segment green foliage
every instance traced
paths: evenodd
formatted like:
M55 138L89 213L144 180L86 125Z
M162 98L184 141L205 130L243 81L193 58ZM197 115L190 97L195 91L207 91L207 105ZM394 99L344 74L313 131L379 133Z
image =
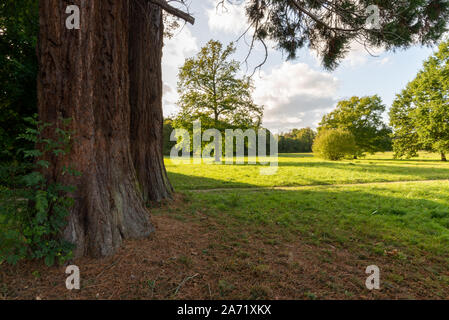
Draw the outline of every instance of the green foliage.
M171 150L176 144L176 142L170 140L171 136L171 134L174 130L173 125L173 120L171 119L165 119L163 125L163 154L166 155L170 155Z
M181 109L171 125L176 129L186 129L190 134L190 150L193 151L193 121L201 120L201 134L210 129L216 129L221 132L223 154L225 149L225 129L233 130L240 129L244 131L248 129L259 129L263 113L263 107L257 106L252 99L253 84L249 77L237 77L240 69L240 63L230 59L236 48L232 43L225 47L218 41L210 40L200 51L197 56L186 60L184 65L180 69L179 74L178 91L180 95L179 104ZM210 143L203 141L203 148ZM245 149L248 149L247 141L245 141Z
M16 162L1 170L2 184L0 191L0 230L0 261L4 261L14 264L23 259L44 259L47 265L52 265L57 261L61 263L70 258L73 245L61 239L61 233L66 224L66 219L74 200L67 195L75 191L73 187L49 181L41 172L50 167L49 159L66 155L70 149L71 132L64 129L71 120L62 120L64 128L52 128L52 125L42 123L34 118L28 118L24 120L31 125L19 138L39 147L31 150L24 149L20 151L29 162L20 163ZM54 172L54 174L67 175L80 175L70 167L63 167L60 172ZM51 130L55 131L55 140L44 138L42 134L44 130Z
M303 128L301 129L294 129L287 133L279 135L278 147L279 153L305 153L312 152L313 143L316 137L316 133L313 129L309 128Z
M445 0L376 1L368 0L319 1L313 0L289 1L281 0L248 0L247 5L247 15L250 23L255 29L255 38L264 41L270 40L277 43L278 47L287 53L289 59L294 59L301 48L308 47L316 51L321 58L324 66L329 69L334 69L345 56L354 42L359 42L368 47L384 47L388 50L405 49L416 43L426 45L435 44L447 30L447 21L449 21L449 2ZM377 5L379 9L379 28L368 27L367 22L373 13L366 10L371 5Z
M336 161L353 155L356 149L356 145L354 136L348 131L341 129L324 129L319 132L317 137L313 146L313 152L323 159L331 160Z
M359 98L355 96L348 100L341 100L334 111L324 116L317 131L324 129L335 129L339 128L349 131L355 138L357 148L354 156L360 156L367 152L372 154L376 152L382 152L391 150L391 129L386 126L382 119L383 114L386 108L382 103L381 98L376 95Z
M193 125L194 121L201 120L201 136L204 137L205 132L210 129L215 129L220 132L222 141L222 154L226 154L226 130L242 130L243 135L247 129L254 130L256 136L256 140L258 139L257 132L263 128L259 127L248 127L242 124L234 125L230 123L220 120L217 121L203 114L199 114L196 118L191 118L177 117L171 124L173 129L184 129L189 133L190 139L189 141L184 141L180 138L178 139L178 143L182 143L182 145L190 143L190 150L193 154L193 136L194 138ZM271 133L268 129L266 132L266 152L269 153L271 140L270 139ZM202 140L201 151L204 151L207 145L215 143L215 136L209 140L211 141ZM248 143L248 139L244 138L244 150L245 154L248 154L249 145ZM237 141L236 137L233 141L233 150L235 156L237 149ZM164 155L169 155L171 150L164 147ZM172 142L167 141L165 145L173 146ZM258 143L253 150L258 151ZM169 141L170 138L170 133L166 132ZM216 161L220 161L218 155Z
M230 60L230 56L235 52L235 46L231 43L225 49L220 42L211 40L200 51L197 56L186 60L184 65L180 69L179 74L178 91L180 95L179 105L181 110L177 117L177 122L192 122L200 117L213 119L215 125L222 123L227 123L233 126L243 128L256 127L260 125L263 113L263 108L256 105L252 100L253 85L250 78L245 77L239 78L237 74L241 66L236 60Z
M16 140L17 135L25 130L26 124L23 119L32 116L37 111L37 95L36 91L37 67L36 45L39 25L38 14L38 1L32 0L3 0L0 4L0 117L0 160L10 160L16 156L19 148L31 148L32 146L27 140Z
M397 157L411 157L416 156L418 150L424 149L441 153L443 159L445 159L445 153L449 152L449 61L449 41L445 41L440 44L439 51L430 57L424 64L423 68L417 75L396 98L390 112L390 122L394 129L394 150Z

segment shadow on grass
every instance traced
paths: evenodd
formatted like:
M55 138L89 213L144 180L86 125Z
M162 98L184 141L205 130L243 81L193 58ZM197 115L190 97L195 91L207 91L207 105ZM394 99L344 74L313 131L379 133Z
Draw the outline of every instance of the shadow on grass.
M204 190L222 188L247 188L258 187L252 184L246 183L237 182L228 180L223 180L204 177L194 176L171 172L168 172L169 179L175 187L176 191L195 190Z
M371 158L373 159L367 158L361 158L356 160L357 161L386 161L390 162L407 163L407 162L416 163L422 162L423 163L428 163L443 164L441 165L448 164L449 166L449 162L445 162L440 160L441 159L427 159L413 158L409 159L401 158L403 159L385 158Z
M421 255L431 251L435 259L448 261L449 248L449 204L447 198L449 188L445 187L446 193L441 193L441 188L434 184L423 190L418 189L412 190L408 187L393 187L389 188L379 187L367 189L352 187L346 188L309 189L292 191L235 192L199 193L191 194L196 203L204 208L203 212L209 212L224 222L232 217L239 220L244 229L244 224L263 227L271 225L281 228L282 232L292 231L314 242L336 243L345 246L361 246L383 254L384 250L397 248L407 253ZM405 192L409 193L404 197Z

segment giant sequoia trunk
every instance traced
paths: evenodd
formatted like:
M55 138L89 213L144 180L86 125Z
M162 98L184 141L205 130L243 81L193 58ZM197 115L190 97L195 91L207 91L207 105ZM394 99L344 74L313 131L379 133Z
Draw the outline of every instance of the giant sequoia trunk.
M141 191L146 201L159 201L170 197L172 189L167 176L163 158L163 125L162 96L163 92L161 63L162 59L163 31L162 9L146 0L131 0L130 5L130 32L129 36L130 42L129 53L130 91L131 117L131 149Z
M75 252L76 256L88 254L95 256L103 256L112 254L125 238L136 238L148 236L152 230L148 213L138 189L137 177L130 151L130 114L128 65L129 11L129 1L83 0L72 0L71 3L79 6L81 10L81 30L68 30L65 26L66 11L67 2L58 0L40 1L40 23L38 97L39 116L42 121L56 124L60 123L59 117L72 118L71 126L74 131L72 152L63 160L52 159L52 169L45 173L49 179L57 180L62 178L54 174L64 166L69 164L82 173L81 177L64 177L64 182L77 186L77 190L74 194L75 204L71 211L64 234L65 238L77 245ZM148 82L144 84L150 87L158 85Z

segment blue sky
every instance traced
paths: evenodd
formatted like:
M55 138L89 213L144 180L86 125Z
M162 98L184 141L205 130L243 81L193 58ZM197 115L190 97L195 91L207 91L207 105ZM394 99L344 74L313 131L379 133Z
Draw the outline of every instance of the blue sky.
M394 53L377 49L373 58L361 45L355 44L348 56L334 72L328 72L323 69L314 54L307 49L303 49L296 60L287 62L282 53L270 48L268 60L261 70L254 75L255 89L254 95L255 102L265 107L264 126L274 131L286 132L290 129L310 126L315 128L323 115L333 109L338 101L355 95L360 96L378 94L389 108L396 94L416 75L423 61L433 52L433 48L414 47L407 50ZM164 89L164 116L174 115L178 110L176 104L178 97L176 91L177 73L185 58L193 56L211 39L219 40L226 44L237 39L246 28L247 24L242 5L227 5L228 11L216 10L216 0L192 0L189 7L190 13L195 16L196 22L194 26L187 25L176 31L174 38L165 41L163 65ZM248 75L263 60L264 54L259 46L251 56L248 62ZM243 62L249 50L248 46L242 39L237 45L237 51L233 59ZM247 72L244 65L242 72Z

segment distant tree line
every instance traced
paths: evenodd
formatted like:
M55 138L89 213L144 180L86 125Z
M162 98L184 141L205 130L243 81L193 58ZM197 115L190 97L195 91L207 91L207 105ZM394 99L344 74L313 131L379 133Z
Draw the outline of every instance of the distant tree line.
M286 133L283 133L278 136L278 143L279 153L308 153L312 152L312 147L317 134L314 130L308 127L309 128L294 129Z
M428 59L417 75L396 98L389 113L391 127L385 123L386 107L378 95L351 98L339 101L335 109L323 117L316 131L311 128L294 129L278 135L278 153L303 153L312 152L326 159L333 160L348 158L356 159L370 153L393 151L395 158L414 157L421 150L437 152L441 154L441 160L446 161L449 150L449 41L444 41L439 45L439 50ZM196 59L188 59L182 68L179 86L181 112L173 119L166 119L164 123L164 154L168 155L176 142L170 141L170 135L174 128L184 128L191 132L193 121L200 119L204 130L215 128L224 133L225 129L260 129L263 108L254 104L251 99L252 84L249 78L240 79L236 76L239 68L235 61L227 61L233 50L232 44L225 48L219 42L211 41L202 50ZM203 73L204 64L212 66L212 77L210 72ZM217 65L222 66L222 70L217 69ZM197 101L201 101L201 106L197 105ZM224 98L224 91L229 95Z

